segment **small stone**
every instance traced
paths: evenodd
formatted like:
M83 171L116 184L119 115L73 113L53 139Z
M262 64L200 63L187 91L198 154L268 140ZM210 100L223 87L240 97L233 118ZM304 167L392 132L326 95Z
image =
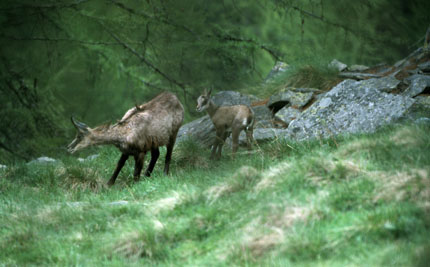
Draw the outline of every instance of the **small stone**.
M361 72L369 69L369 67L364 65L353 65L349 67L348 66L348 70L352 72Z
M341 72L347 69L348 66L345 64L341 62L336 59L333 59L329 64L328 66L331 68L333 68L339 71L340 72Z

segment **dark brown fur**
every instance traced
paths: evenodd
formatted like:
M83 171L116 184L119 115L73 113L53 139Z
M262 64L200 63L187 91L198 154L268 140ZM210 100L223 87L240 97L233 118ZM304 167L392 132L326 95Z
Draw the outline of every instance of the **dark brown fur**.
M114 173L107 184L113 185L119 173L129 156L133 156L135 160L134 180L138 181L143 165L144 157L147 151L151 151L151 160L145 172L146 177L150 175L159 156L159 147L166 145L167 149L164 172L168 174L173 147L175 143L177 133L182 123L184 115L184 110L182 105L174 94L166 92L157 96L150 101L138 107L134 107L127 111L121 120L117 123L113 125L107 124L96 127L92 129L85 125L72 119L72 121L78 131L77 137L68 147L71 153L89 146L109 144L115 145L122 153Z

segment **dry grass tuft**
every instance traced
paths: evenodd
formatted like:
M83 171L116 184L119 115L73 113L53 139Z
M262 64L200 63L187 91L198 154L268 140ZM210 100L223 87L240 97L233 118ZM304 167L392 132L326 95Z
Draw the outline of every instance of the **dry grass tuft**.
M150 210L153 214L157 214L165 210L172 210L178 205L182 203L185 199L186 198L184 194L176 191L171 191L173 192L170 192L168 197L162 198L148 205Z
M352 141L340 146L337 153L339 156L343 157L356 154L357 153L362 153L368 151L372 151L378 147L379 145L378 140L372 139L359 139L361 140Z
M277 246L285 242L285 237L289 229L297 222L306 222L312 214L310 208L306 207L288 206L281 212L275 212L267 218L266 223L263 223L261 217L254 220L245 227L243 240L242 242L241 249L247 251L253 259L259 258Z
M307 172L306 177L313 185L317 186L326 185L330 183L332 179L348 179L355 177L360 174L364 172L362 164L350 159L339 160L322 158L314 159L319 162L318 167L319 169L312 168ZM328 180L327 178L332 178Z
M98 171L92 168L68 168L64 170L62 169L55 170L59 173L61 173L64 178L63 182L63 186L74 191L91 191L96 193L102 190L107 188L106 182L105 182L104 178L100 175Z
M147 257L151 258L153 253L150 248L149 250L147 245L141 233L136 231L125 235L122 239L113 250L113 253L118 254L124 257L135 259L142 257Z
M276 178L280 175L286 172L291 166L291 164L287 162L283 162L281 163L276 165L263 172L261 175L262 179L256 184L255 189L257 193L262 191L263 190L271 187L275 185L277 182Z
M211 204L215 201L222 196L227 194L236 192L247 188L251 185L258 179L261 177L257 169L249 166L242 166L232 177L225 182L218 185L213 186L206 190L205 194L210 204Z
M397 172L394 174L390 174L386 172L373 172L369 174L370 177L380 182L380 189L378 194L374 197L374 201L385 200L390 201L394 200L397 201L410 200L430 211L430 178L429 171L424 169L414 169L407 172Z
M410 127L403 127L394 132L394 134L390 137L390 141L391 141L398 145L411 146L416 146L414 147L420 146L425 144L425 143L424 139L420 136L419 136L417 130Z

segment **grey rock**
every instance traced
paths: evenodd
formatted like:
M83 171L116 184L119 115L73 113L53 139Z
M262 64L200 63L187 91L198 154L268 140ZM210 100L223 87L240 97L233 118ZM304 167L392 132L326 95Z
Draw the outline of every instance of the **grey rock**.
M430 96L419 95L414 98L416 100L415 105L419 105L425 108L426 108L430 109Z
M284 107L275 114L286 123L289 124L295 119L299 117L301 113L300 110L290 107Z
M100 155L96 154L93 154L95 155L91 155L85 158L86 159L82 158L78 158L78 161L82 162L86 161L90 161L95 159Z
M430 124L430 118L424 117L422 117L417 119L416 118L415 123L420 124Z
M418 65L418 67L421 71L426 72L430 72L430 61L426 61L428 62L425 62L421 64Z
M422 93L426 88L430 87L430 76L417 74L409 77L405 79L405 83L409 84L409 86L403 93L403 95L407 96L412 97L416 96Z
M274 79L277 75L286 71L289 67L289 65L288 64L284 62L278 61L266 77L264 81L267 82L269 82Z
M419 118L415 120L415 123L420 124L430 124L430 118L422 117L423 118Z
M339 71L340 72L341 72L347 69L348 66L345 64L341 62L336 59L333 59L329 64L328 66L331 68L333 68Z
M272 110L274 114L286 105L290 106L294 106L300 108L306 105L312 98L314 94L312 91L307 92L305 91L301 91L291 88L287 88L283 91L278 93L271 96L268 101L267 106Z
M2 169L6 169L8 167L5 165L0 164L0 171Z
M348 71L355 72L359 72L364 71L369 69L369 67L364 65L353 65L348 67Z
M378 78L374 78L366 80L364 80L361 82L363 86L371 87L383 92L390 92L396 89L400 82L399 80L392 76L385 76L387 77Z
M288 128L286 137L297 140L301 140L318 137L325 138L343 133L349 133L372 132L381 126L392 122L400 118L415 101L411 98L399 95L386 94L372 87L365 83L351 80L345 80L330 91L326 93L324 97L316 102L302 113L300 117L293 121Z
M350 79L361 80L373 78L380 78L381 76L381 75L365 73L355 72L343 72L338 74L339 77Z
M253 135L256 142L261 142L275 139L279 138L283 138L285 137L287 133L287 129L266 128L257 128L259 129L254 129ZM243 145L242 146L246 145L246 134L242 131L239 136L239 145ZM226 144L230 146L231 148L231 136L226 140Z
M276 128L273 123L273 119L264 119L260 120L256 120L254 127L254 129L261 128Z
M177 141L178 143L187 139L191 139L195 141L205 147L210 147L213 143L216 137L215 128L209 116L206 115L202 117L184 125L180 128L177 137Z
M252 109L254 112L255 119L255 123L254 128L272 128L273 126L272 119L273 115L269 108L267 106L263 105L264 106L258 106L252 107Z
M49 157L43 156L41 157L40 157L27 163L28 164L47 164L58 163L59 161L55 159Z
M260 99L254 96L250 95L246 95L238 92L232 91L220 91L211 98L216 105L221 106L243 105L247 105L250 106L252 102L257 101L261 100Z

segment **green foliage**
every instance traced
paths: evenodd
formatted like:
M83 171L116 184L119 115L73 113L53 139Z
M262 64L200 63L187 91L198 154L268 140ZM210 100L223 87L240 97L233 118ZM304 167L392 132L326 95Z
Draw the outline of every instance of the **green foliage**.
M74 129L68 120L72 114L90 126L119 119L126 110L138 103L146 102L161 91L168 90L178 94L186 108L186 121L196 117L194 110L196 97L204 87L214 87L214 90L239 90L246 93L254 91L265 98L279 86L306 86L327 89L335 82L334 73L328 73L323 67L333 58L352 64L371 64L396 61L416 48L428 25L429 1L360 1L270 0L209 1L188 0L182 1L86 1L68 0L54 1L6 0L0 4L0 41L1 71L0 100L1 108L0 161L5 162L58 153L74 134ZM259 86L276 61L288 62L293 72L276 83L263 88Z

